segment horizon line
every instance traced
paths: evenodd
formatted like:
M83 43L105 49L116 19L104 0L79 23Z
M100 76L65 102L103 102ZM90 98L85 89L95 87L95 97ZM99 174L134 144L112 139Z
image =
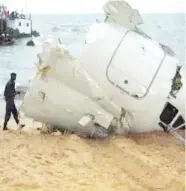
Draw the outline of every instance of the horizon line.
M29 14L36 15L89 15L98 14L105 15L105 13L98 12L96 13L31 13ZM186 14L186 12L142 12L139 14Z

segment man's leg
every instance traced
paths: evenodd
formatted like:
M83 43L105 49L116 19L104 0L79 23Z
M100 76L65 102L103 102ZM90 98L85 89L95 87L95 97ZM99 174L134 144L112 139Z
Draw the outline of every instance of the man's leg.
M7 124L11 116L11 104L7 99L6 104L6 111L5 115L4 124L3 130L9 130L7 128Z
M13 100L12 105L12 110L11 111L15 120L18 126L19 123L18 114L18 113L17 109Z
M14 102L13 101L12 110L11 111L17 124L18 126L19 124L20 120L19 122L18 112ZM25 125L20 124L22 125L19 127L23 128Z

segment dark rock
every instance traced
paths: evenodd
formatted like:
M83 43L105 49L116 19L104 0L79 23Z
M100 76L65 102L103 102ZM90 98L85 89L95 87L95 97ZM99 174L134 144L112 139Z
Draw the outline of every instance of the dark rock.
M32 33L31 34L19 33L21 32L17 29L7 28L6 33L10 36L17 39L20 38L25 38L32 37L32 35L35 37L37 37L41 35L36 31L32 31Z
M29 40L31 41L28 41L26 45L29 46L35 46L34 42L32 41L34 40Z
M32 36L36 37L40 36L39 32L35 31L32 31Z

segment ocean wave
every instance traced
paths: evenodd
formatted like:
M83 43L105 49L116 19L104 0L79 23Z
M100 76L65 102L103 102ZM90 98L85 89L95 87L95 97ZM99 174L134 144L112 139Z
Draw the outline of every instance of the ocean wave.
M80 26L76 25L78 26L68 25L61 25L60 27L56 27L56 26L51 28L51 31L54 32L78 32L85 33L89 30L87 30L87 26Z
M51 32L59 32L61 29L57 27L53 27L51 30L53 31Z

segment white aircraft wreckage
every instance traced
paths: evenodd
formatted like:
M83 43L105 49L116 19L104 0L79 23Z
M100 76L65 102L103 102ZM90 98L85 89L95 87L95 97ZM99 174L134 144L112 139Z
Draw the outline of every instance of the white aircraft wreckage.
M179 129L185 130L184 79L183 68L171 49L153 40L137 27L139 25L143 23L142 19L137 10L132 9L125 1L108 1L104 7L106 18L104 23L96 23L91 26L88 35L80 57L76 58L72 57L63 45L51 46L45 44L43 52L38 55L37 74L30 84L22 105L22 110L26 116L40 122L57 126L60 130L65 130L84 135L95 137L107 137L110 133L121 135L130 132L144 132L156 130L164 130L176 134L180 140L184 141L183 137L175 133Z

